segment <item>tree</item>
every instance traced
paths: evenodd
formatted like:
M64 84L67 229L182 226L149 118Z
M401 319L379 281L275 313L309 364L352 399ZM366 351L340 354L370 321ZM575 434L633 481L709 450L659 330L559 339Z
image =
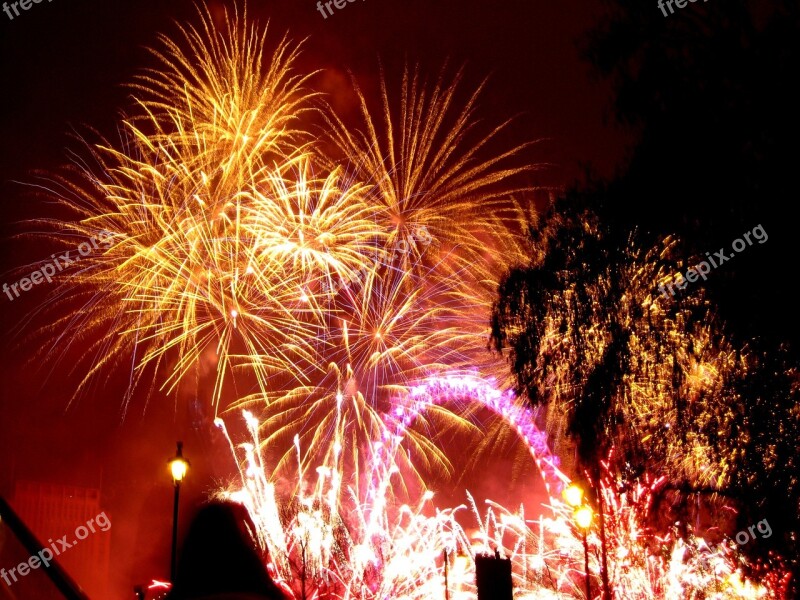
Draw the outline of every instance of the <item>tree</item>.
M612 470L630 482L645 473L667 477L685 512L690 510L688 499L698 493L709 497L709 502L736 501L745 515L763 514L767 506L775 510L780 484L798 507L797 459L789 459L800 441L797 414L797 380L784 354L780 360L751 346L737 346L699 285L692 286L680 275L698 263L674 258L677 241L667 237L651 248L642 248L637 236L611 227L582 206L576 193L555 204L531 235L538 252L527 266L515 268L502 280L492 316L492 338L496 351L507 351L518 392L535 405L547 405L549 435L562 453L573 442L578 460L575 471L587 470L596 482L599 462L614 447ZM665 282L683 281L674 296L666 292ZM782 543L770 545L786 553L790 547ZM755 398L754 389L768 390ZM787 463L776 464L778 455Z
M637 228L653 242L664 235L679 235L685 256L726 247L744 231L761 223L771 237L766 245L747 251L723 269L718 269L705 285L725 319L745 337L763 336L800 343L800 320L786 318L794 312L793 282L786 277L785 260L798 255L794 234L797 212L792 198L796 187L795 173L800 154L796 140L800 125L800 88L795 84L800 67L800 4L792 0L769 2L746 0L722 4L696 2L665 17L654 3L631 0L608 0L608 16L587 36L584 53L599 77L611 83L615 91L613 114L618 123L636 130L638 138L627 165L607 187L606 216L623 229Z

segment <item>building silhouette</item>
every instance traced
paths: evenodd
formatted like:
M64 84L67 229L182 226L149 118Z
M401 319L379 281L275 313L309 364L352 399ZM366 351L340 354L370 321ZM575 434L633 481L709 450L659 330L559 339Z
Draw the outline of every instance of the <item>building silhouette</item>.
M475 558L477 591L478 600L513 600L512 572L510 559L500 557L497 551L494 555L486 554L477 554Z

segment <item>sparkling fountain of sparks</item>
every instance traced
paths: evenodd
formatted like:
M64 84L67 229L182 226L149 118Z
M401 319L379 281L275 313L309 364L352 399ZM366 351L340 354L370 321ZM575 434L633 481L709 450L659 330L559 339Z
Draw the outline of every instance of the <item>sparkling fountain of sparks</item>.
M561 471L529 409L512 396L477 376L450 375L428 379L413 388L411 404L396 407L393 415L384 415L383 433L368 447L370 468L367 484L359 488L347 484L351 480L338 461L342 438L336 439L330 460L312 469L303 469L297 440L299 491L283 497L270 480L271 467L255 449L260 445L257 419L244 411L252 441L230 449L241 464L240 483L219 495L245 503L253 516L262 546L270 552L273 569L291 597L300 597L299 580L309 592L332 598L427 598L444 593L444 551L450 557L449 584L452 597L474 598L474 555L498 552L511 560L516 598L582 598L582 541L571 520L572 508L560 500L559 493L570 480ZM532 455L550 492L549 514L529 521L521 508L514 512L488 500L488 509L482 514L469 494L467 505L441 509L435 505L433 491L421 488L413 501L398 506L390 479L403 476L403 466L395 460L403 454L404 433L413 421L434 405L454 400L476 402L502 416ZM607 467L599 486L604 497L611 583L619 597L632 600L656 598L714 598L719 600L780 598L781 578L777 572L759 585L745 581L732 542L713 545L700 537L656 536L648 526L653 499L666 480L645 477L621 490ZM600 587L599 535L594 531L589 533L590 569L596 590ZM225 431L221 418L216 424Z
M455 518L468 507L464 506L440 510L434 506L432 490L418 489L412 501L398 505L392 480L405 476L404 443L409 426L431 407L449 401L475 401L503 416L513 426L541 468L548 486L559 486L568 479L558 470L558 459L549 453L543 434L536 429L529 409L478 376L456 374L429 378L414 387L404 406L396 406L391 414L382 415L376 438L362 450L369 455L367 477L353 479L342 467L340 455L347 431L339 428L326 461L312 469L304 466L296 438L298 485L288 498L282 498L268 475L274 471L255 449L261 446L257 419L245 410L245 417L252 440L236 448L230 443L235 458L242 463L239 487L221 494L245 503L257 524L259 540L268 549L278 577L295 597L300 597L299 580L322 596L337 598L427 598L443 593L442 553L446 549L454 557L449 579L454 597L474 597L474 554L499 549L515 560L515 578L527 580L531 557L524 539L530 534L524 515L493 506L483 523L470 496L470 505L479 523L479 532L471 537ZM544 567L544 546L534 544L529 547ZM225 431L224 422L218 418L217 425ZM552 597L568 597L555 592ZM571 580L561 583L571 587Z

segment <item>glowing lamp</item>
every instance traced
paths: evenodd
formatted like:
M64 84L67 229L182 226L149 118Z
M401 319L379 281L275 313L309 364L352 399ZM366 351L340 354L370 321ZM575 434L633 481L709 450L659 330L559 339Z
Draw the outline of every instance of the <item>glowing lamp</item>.
M581 506L575 510L573 517L576 523L580 528L584 530L588 529L591 525L593 517L593 512L591 508L587 506Z
M176 485L181 483L188 471L189 465L188 461L182 456L182 442L177 442L177 452L175 457L168 461L169 467L172 475L173 481Z
M583 499L584 493L581 487L574 483L572 483L564 489L563 494L564 499L567 503L569 505L573 507L577 507L581 505Z

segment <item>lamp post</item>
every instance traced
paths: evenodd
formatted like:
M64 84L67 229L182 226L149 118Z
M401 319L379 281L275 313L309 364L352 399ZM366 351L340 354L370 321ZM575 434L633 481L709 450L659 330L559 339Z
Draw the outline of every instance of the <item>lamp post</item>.
M448 570L449 556L447 547L445 547L444 552L444 569L445 591L445 600L449 600L449 589Z
M591 525L593 516L592 510L588 505L584 505L577 508L573 514L573 517L576 523L581 530L584 549L584 554L585 564L584 562L586 596L587 600L591 600L590 572L589 569L589 554L587 536L587 532Z
M591 507L583 503L584 491L576 484L572 483L563 491L563 496L568 505L574 508L573 519L578 527L581 531L584 550L585 595L587 600L591 600L591 588L589 564L589 554L587 537L587 533L592 524L593 514Z
M179 511L179 499L181 483L188 471L189 466L189 462L183 457L182 452L183 443L178 440L176 456L168 461L169 466L173 480L174 488L173 522L172 535L170 578L174 585L176 575L177 559L178 509Z

